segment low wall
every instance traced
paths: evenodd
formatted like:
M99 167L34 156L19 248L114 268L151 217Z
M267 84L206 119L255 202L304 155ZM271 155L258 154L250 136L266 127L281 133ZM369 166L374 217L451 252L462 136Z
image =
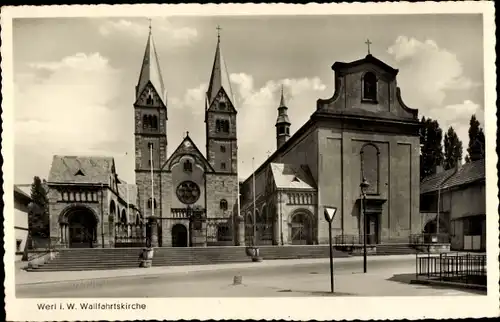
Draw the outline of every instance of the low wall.
M450 244L448 243L436 243L434 244L429 244L419 245L415 246L416 249L421 252L437 253L441 253L450 252Z

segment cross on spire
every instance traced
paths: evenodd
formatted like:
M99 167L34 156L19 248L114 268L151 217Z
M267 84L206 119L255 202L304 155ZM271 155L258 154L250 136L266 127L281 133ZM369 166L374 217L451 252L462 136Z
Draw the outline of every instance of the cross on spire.
M367 45L368 49L368 54L370 54L370 46L372 43L368 38L365 43Z
M217 29L217 33L218 41L220 41L220 30L222 30L222 29L218 24L216 28Z

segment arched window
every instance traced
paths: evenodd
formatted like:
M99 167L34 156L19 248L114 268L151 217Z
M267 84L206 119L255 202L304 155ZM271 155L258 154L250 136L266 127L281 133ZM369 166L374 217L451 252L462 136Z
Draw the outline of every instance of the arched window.
M125 209L122 209L120 220L121 223L123 224L127 224L127 217Z
M364 178L368 181L369 185L366 191L367 194L379 194L379 152L378 147L371 143L368 143L363 146L360 153L361 161L361 178Z
M149 198L148 201L148 208L151 209L152 207L153 205L155 209L157 208L157 204L156 199Z
M154 129L158 129L158 123L157 116L153 116L152 119L152 128Z
M147 115L144 115L143 118L143 129L145 129L149 127L148 119Z
M187 160L186 160L183 165L185 173L186 172L192 172L192 165L191 161Z
M229 122L228 120L224 120L223 123L223 130L225 133L229 133Z
M221 123L221 122L220 120L216 120L216 132L220 132L221 130L221 126L222 128Z
M364 100L375 101L377 100L377 79L374 73L370 72L368 72L364 75L363 80L363 98Z
M149 105L153 105L154 103L153 94L151 90L149 90L148 95L146 100L146 104Z
M226 210L228 209L228 205L227 200L223 199L221 200L220 201L220 209L225 211Z

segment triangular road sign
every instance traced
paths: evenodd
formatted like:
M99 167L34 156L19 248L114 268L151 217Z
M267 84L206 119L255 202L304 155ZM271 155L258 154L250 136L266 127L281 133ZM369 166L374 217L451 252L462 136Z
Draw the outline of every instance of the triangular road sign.
M324 213L325 219L329 222L331 222L333 219L336 213L337 208L335 207L324 207Z

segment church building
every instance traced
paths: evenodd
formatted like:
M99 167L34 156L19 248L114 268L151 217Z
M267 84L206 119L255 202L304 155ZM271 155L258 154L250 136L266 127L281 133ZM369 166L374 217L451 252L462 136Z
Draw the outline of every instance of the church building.
M133 103L135 150L135 184L129 184L118 178L113 157L54 156L48 182L51 243L63 247L127 247L144 245L186 247L220 245L254 245L323 244L328 242L328 224L323 215L325 207L334 207L337 211L332 223L334 240L338 243L361 243L363 234L374 244L391 241L408 242L410 235L420 232L419 203L419 127L418 110L407 107L403 102L396 78L398 71L370 54L362 59L348 63L336 62L332 67L335 74L335 86L332 98L318 100L315 112L293 135L290 131L291 122L282 89L277 109L276 129L276 151L243 182L238 182L237 114L218 36L204 107L205 112L206 149L204 155L187 132L179 145L169 153L167 132L169 104L158 57L150 28Z
M137 204L146 205L142 212L152 225L149 234L152 246L189 246L234 245L234 233L233 211L238 197L237 160L237 114L233 101L229 78L221 53L220 36L218 36L212 70L209 81L205 104L206 151L205 157L187 132L182 141L169 156L167 152L168 102L158 57L150 28L148 39L136 91L136 100L134 104L135 126L135 169L138 198Z
M318 100L316 110L305 124L290 136L290 120L287 114L288 108L282 94L278 106L276 126L276 151L241 184L241 214L245 217L245 243L258 245L317 244L328 243L328 223L323 215L325 206L337 208L332 224L334 243L363 243L362 234L367 234L368 242L374 244L392 241L408 242L410 235L419 232L419 126L418 111L405 105L401 97L396 78L398 71L368 53L365 58L348 63L336 62L332 67L335 74L335 88L332 98ZM366 188L360 189L363 181Z

